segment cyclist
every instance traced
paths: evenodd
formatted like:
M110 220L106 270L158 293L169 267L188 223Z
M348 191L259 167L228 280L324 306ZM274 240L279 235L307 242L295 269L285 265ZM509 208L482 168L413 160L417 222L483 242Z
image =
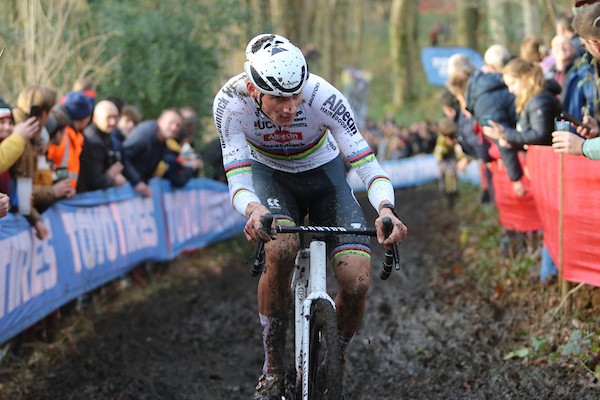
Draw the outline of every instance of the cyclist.
M327 81L309 72L307 62L301 50L284 37L273 34L261 34L247 44L244 72L230 79L216 95L213 106L214 120L220 136L223 159L232 203L235 209L248 219L243 232L250 242L255 243L258 237L265 240L266 264L258 285L258 305L265 355L263 370L253 399L280 399L284 392L284 364L283 357L288 310L291 299L290 280L299 240L295 235L281 235L275 239L273 228L269 236L261 228L261 216L272 212L277 224L301 224L308 213L312 224L342 226L365 226L366 222L361 209L346 181L345 166L340 154L340 149L367 186L370 203L379 211L376 221L379 242L388 248L406 238L407 230L394 211L394 189L357 127L347 99ZM358 239L352 236L337 236L329 246L329 253L338 284L336 304L342 355L358 329L363 315L370 278L370 252L368 239ZM390 217L394 225L392 233L384 242L381 217Z

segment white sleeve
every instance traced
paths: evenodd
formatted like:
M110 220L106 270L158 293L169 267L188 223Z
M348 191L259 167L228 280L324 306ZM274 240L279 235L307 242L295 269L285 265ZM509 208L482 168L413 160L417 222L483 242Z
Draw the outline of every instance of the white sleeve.
M260 199L255 195L252 179L251 156L244 132L243 117L245 113L243 112L244 104L237 98L221 90L215 98L213 105L213 115L220 138L224 169L226 173L229 189L230 199L235 210L244 216L248 203L253 202L260 203ZM234 111L238 106L242 111Z

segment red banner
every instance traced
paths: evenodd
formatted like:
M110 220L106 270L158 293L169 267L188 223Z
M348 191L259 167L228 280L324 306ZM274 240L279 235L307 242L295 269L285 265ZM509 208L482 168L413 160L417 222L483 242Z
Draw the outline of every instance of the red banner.
M501 225L504 229L519 232L525 232L536 231L542 229L542 223L537 211L537 207L531 189L531 182L525 174L522 180L526 190L526 194L521 197L517 197L514 192L512 183L501 160L496 160L491 163L492 179L496 205L498 209ZM521 159L522 166L525 159Z
M575 282L582 282L600 287L600 163L581 156L561 155L555 153L551 147L541 146L530 146L527 152L527 168L532 182L531 186L538 208L544 231L544 242L557 265L562 271L563 279Z

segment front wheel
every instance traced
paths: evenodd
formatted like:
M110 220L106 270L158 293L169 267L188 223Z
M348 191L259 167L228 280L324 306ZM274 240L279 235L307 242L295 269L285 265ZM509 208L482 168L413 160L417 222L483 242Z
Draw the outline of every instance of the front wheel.
M339 342L339 335L337 326L335 310L330 302L324 299L317 299L311 304L310 327L309 368L309 400L317 399L338 400L342 398L341 353Z

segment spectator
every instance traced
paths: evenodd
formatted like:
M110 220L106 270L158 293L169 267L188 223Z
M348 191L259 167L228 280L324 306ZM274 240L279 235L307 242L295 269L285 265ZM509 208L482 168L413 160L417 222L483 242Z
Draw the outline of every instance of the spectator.
M66 128L62 141L59 145L51 144L48 146L47 157L58 168L66 168L68 172L70 181L73 188L77 188L77 182L80 170L80 157L84 140L83 130L86 128L90 121L94 106L94 101L82 92L69 92L66 96L64 104L58 108L70 118L71 122Z
M469 111L479 126L485 126L489 118L507 127L516 127L516 115L514 107L514 97L508 90L499 73L484 73L480 70L476 70L470 62L455 62L452 73L447 82L447 87L457 99L463 108ZM495 146L490 148L490 152L496 148L505 166L509 177L513 184L513 190L517 196L525 195L525 189L521 180L523 172L518 156L518 148L498 146L497 140L493 139Z
M581 44L581 39L575 31L572 26L573 16L571 13L563 13L557 17L555 25L555 31L557 36L564 36L568 38L572 45L574 49L574 58L579 58L584 55L586 51L585 47ZM590 1L591 3L595 1Z
M553 139L552 146L557 153L565 153L575 155L583 155L591 160L600 160L600 137L589 139L587 139L574 133L566 131L556 131L552 133Z
M156 120L145 121L136 126L123 143L122 156L122 161L124 168L123 173L138 193L145 197L149 197L152 193L150 188L147 183L154 173L159 163L164 157L167 150L166 140L170 138L175 138L182 126L182 116L174 109L165 109Z
M72 198L75 194L75 190L71 185L69 181L65 179L64 180L52 178L54 173L45 156L46 148L38 156L38 170L35 177L33 189L34 203L37 209L40 213L44 211L57 200L63 198ZM69 118L57 108L50 111L45 127L48 136L49 144L59 144L64 134L65 128L69 122ZM45 166L45 170L40 166Z
M120 186L126 183L126 179L121 173L123 167L121 163L117 161L112 145L111 138L111 133L115 128L119 118L118 107L112 102L107 100L103 100L98 103L94 109L92 124L85 128L83 132L85 137L80 157L80 169L79 178L77 182L77 192L81 193L91 191L108 188L114 186Z
M542 68L535 63L518 58L510 61L502 70L502 76L510 92L515 96L516 110L519 116L519 121L516 128L501 125L492 120L488 121L490 126L486 126L482 129L486 135L500 141L501 145L515 145L520 146L528 144L539 145L551 145L555 118L559 116L562 110L560 102L554 95L544 89L544 78Z
M125 139L131 132L136 125L141 121L142 116L138 108L132 105L124 105L121 111L120 116L116 127L111 134L113 149L118 160L120 161L121 159L122 146Z
M519 57L527 61L537 63L539 64L546 57L548 52L547 47L542 39L533 35L529 35L524 37L520 45L520 50Z
M565 81L565 78L569 73L573 67L576 54L576 50L571 41L566 35L555 35L551 42L552 53L554 60L554 64L550 71L551 76L562 88Z
M35 132L31 139L27 141L21 156L11 168L11 176L15 179L18 177L27 177L33 179L36 175L38 155L41 150L40 131L48 119L49 113L56 102L56 92L48 87L34 86L30 86L20 91L17 101L17 105L13 110L13 116L17 125L24 122L29 123L32 119L31 113L37 115L35 128ZM27 220L35 230L37 237L41 240L46 239L49 233L47 228L41 220L40 214L34 204L29 215L26 216ZM14 210L18 208L18 200L16 196L16 186L13 187L14 179L11 184L10 196ZM32 193L32 200L36 195L36 187L34 187Z
M444 117L438 121L438 134L433 154L437 161L440 168L440 175L443 175L443 170L447 162L454 162L462 159L464 155L456 138L456 129L457 127L453 120L447 117Z
M493 44L488 48L484 54L484 65L482 68L482 72L500 72L506 63L511 59L511 55L507 48L500 44Z
M574 83L566 89L565 96L563 101L569 112L581 110L578 106L583 104L583 125L576 128L578 134L567 131L557 131L553 133L553 147L556 152L577 155L583 155L593 160L600 159L600 139L598 135L598 98L594 95L598 92L595 83L598 75L597 66L597 60L600 60L600 3L596 0L576 1L577 12L572 22L573 29L580 37L587 51L594 61L584 63L581 68L569 75L568 83ZM577 114L571 113L577 118Z
M10 192L10 179L11 175L9 169L18 159L22 154L27 142L31 139L37 130L39 123L35 118L31 118L15 127L11 106L0 99L0 218L6 215L10 207L10 199L8 195Z
M176 139L176 143L171 147L175 148L179 147L179 159L188 167L196 171L196 175L202 167L203 163L193 146L194 138L196 138L198 134L198 115L192 107L186 106L180 108L179 111L183 119L182 128Z
M183 145L176 140L171 138L166 140L167 149L163 158L164 166L164 171L161 171L158 175L162 176L162 178L169 180L174 187L182 187L193 177L198 175L199 171L203 164L201 159L194 156L196 154L183 154Z
M2 101L0 104L0 174L7 172L10 167L17 161L23 152L28 141L31 140L39 128L39 123L36 118L29 118L26 121L15 126L11 106ZM5 181L0 178L0 192L8 193L8 181Z

